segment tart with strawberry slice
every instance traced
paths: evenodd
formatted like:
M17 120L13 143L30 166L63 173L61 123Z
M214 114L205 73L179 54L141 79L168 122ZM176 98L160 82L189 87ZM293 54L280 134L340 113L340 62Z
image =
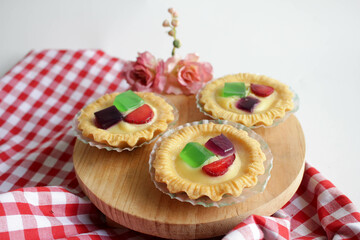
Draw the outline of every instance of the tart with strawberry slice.
M152 139L164 131L168 128L168 124L174 120L173 107L161 97L153 93L145 92L133 92L130 90L122 93L115 93L107 94L98 99L84 108L78 118L78 128L82 131L82 135L95 141L100 143L104 143L112 147L124 148L137 146Z
M220 201L225 193L236 197L240 195L244 188L250 188L256 185L258 176L264 173L264 162L266 159L265 154L262 152L260 143L254 139L248 136L247 132L227 124L204 123L202 124L186 126L176 131L169 136L162 140L156 151L152 166L155 170L155 181L165 183L170 193L176 193L185 192L190 199L197 199L203 196L207 196L214 201Z
M287 85L269 77L262 75L243 73L234 75L230 75L220 78L208 83L198 94L199 104L203 111L204 111L216 119L220 119L227 120L239 123L249 127L261 125L269 126L273 124L276 119L283 118L287 112L292 110L294 106L293 99L294 95Z

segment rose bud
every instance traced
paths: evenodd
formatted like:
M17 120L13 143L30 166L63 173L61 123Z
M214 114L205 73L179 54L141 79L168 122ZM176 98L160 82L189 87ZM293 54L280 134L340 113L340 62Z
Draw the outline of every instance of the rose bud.
M175 34L174 30L170 30L168 33L168 35L172 36L176 35Z
M177 19L173 19L171 22L172 26L177 27L178 25L178 20Z
M170 25L168 20L164 20L162 24L163 27L169 27Z
M176 48L180 48L181 44L180 40L176 39L173 41L173 46Z
M178 17L178 14L175 10L172 14L173 17Z
M169 8L168 11L171 15L174 11L174 8Z

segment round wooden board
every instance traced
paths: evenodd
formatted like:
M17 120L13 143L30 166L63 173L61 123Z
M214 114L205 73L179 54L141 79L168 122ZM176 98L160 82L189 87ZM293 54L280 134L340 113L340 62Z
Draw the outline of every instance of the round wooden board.
M244 202L221 208L196 206L173 199L159 191L151 180L148 170L148 160L153 144L136 149L130 152L126 151L119 153L115 151L100 150L85 144L77 140L75 146L73 156L74 166L79 183L85 193L89 198L113 223L117 223L136 231L165 238L183 239L207 238L225 234L251 214L264 215L271 215L283 206L295 193L302 179L304 169L305 143L302 129L296 117L292 115L283 123L273 128L260 128L255 131L262 136L271 148L274 158L273 167L270 180L264 192L250 198ZM196 108L194 97L178 96L167 96L180 111L178 125L207 118Z

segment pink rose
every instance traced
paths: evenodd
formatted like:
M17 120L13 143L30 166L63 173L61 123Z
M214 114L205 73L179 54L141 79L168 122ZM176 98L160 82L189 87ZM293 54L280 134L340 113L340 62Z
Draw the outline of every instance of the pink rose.
M131 90L138 91L150 92L151 91L161 93L164 89L166 78L164 75L164 60L157 60L151 53L147 52L139 53L137 59L135 62L131 61L125 63L122 70L121 75L127 82L130 86Z
M196 94L197 92L204 84L212 79L212 67L210 63L204 62L199 62L199 57L195 54L188 54L184 59L180 59L176 57L172 57L167 60L165 64L165 71L167 78L167 80L165 88L165 92L169 94L184 94L188 95L192 94Z

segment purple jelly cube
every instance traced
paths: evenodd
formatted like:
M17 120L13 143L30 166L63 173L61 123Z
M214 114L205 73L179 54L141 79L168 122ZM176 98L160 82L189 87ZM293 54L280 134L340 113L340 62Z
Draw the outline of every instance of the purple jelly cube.
M242 98L236 103L236 107L241 110L251 113L252 113L255 107L259 102L260 104L260 100L254 97L249 96L247 97Z
M97 127L104 129L106 129L117 123L123 119L123 116L119 111L114 105L111 106L102 110L98 111L94 113L95 117L95 123Z
M210 139L205 143L205 147L210 150L217 155L224 156L234 153L234 147L232 143L227 137L222 134L220 135Z

